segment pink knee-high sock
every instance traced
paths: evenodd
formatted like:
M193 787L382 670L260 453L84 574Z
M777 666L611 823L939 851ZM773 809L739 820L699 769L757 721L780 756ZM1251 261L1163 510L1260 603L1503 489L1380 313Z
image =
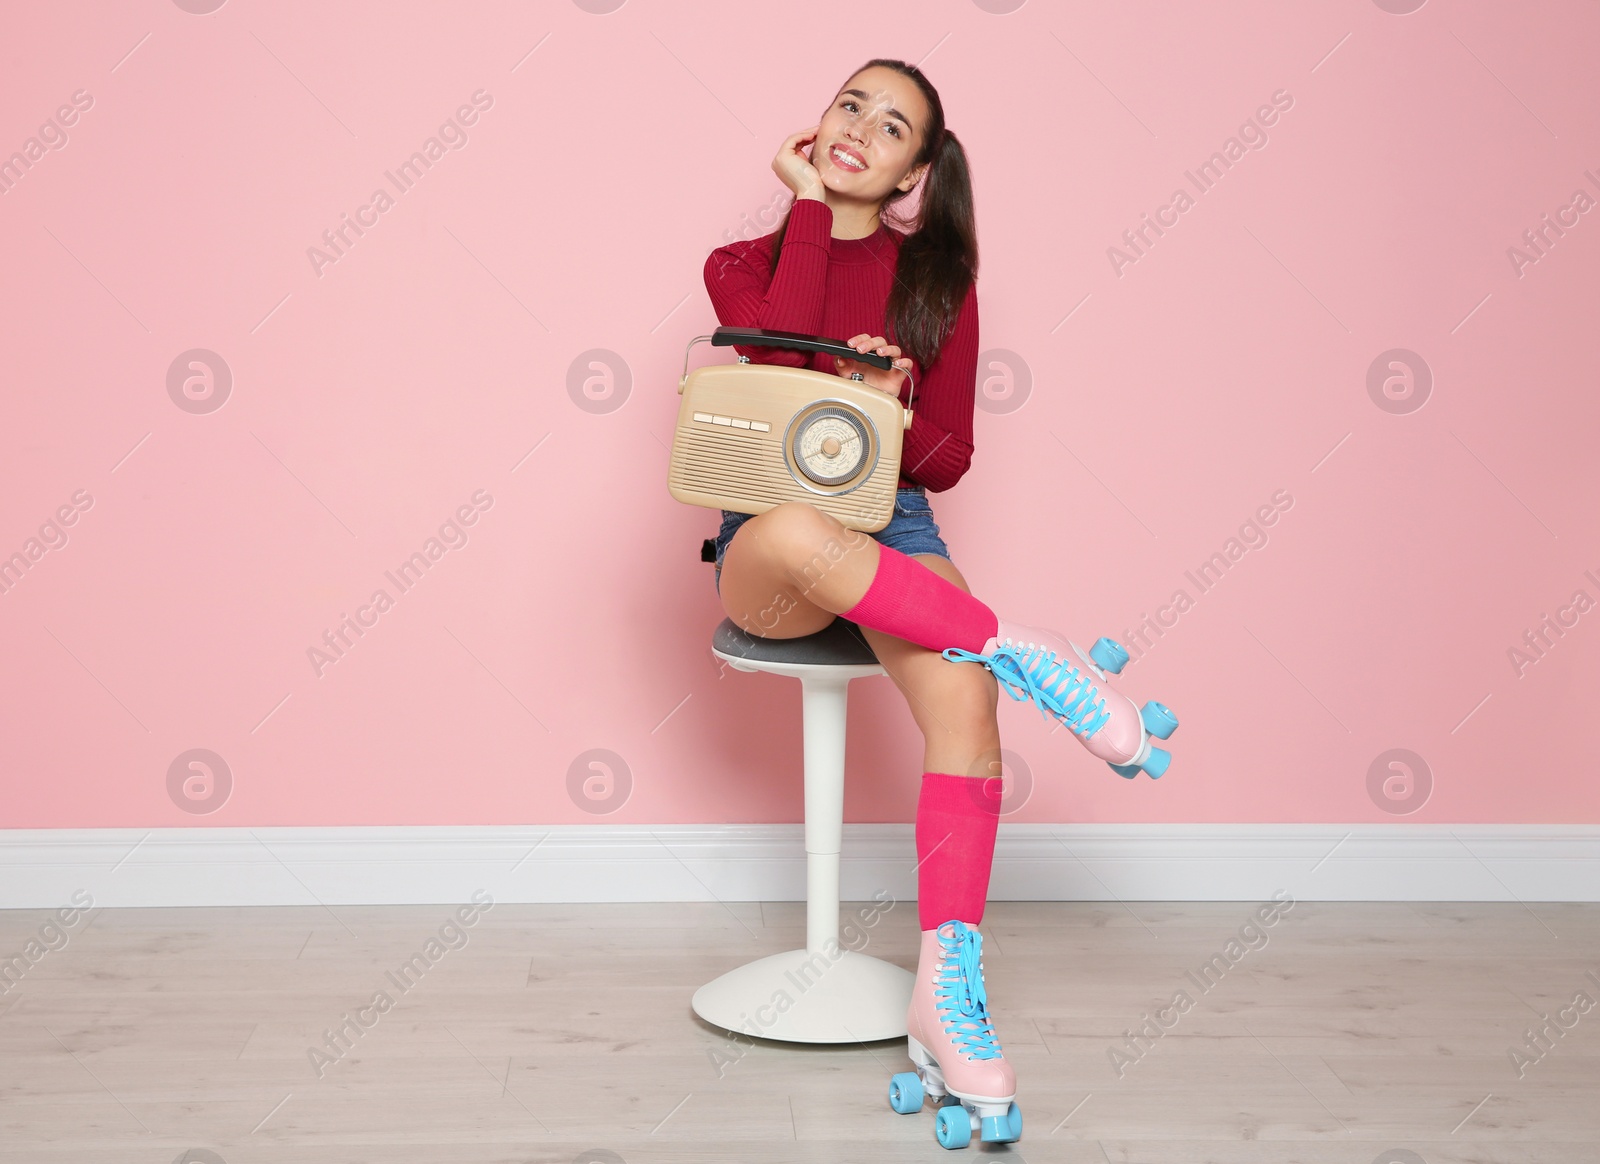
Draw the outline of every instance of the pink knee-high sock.
M839 614L846 619L936 651L955 646L976 653L998 632L998 618L987 605L910 556L880 543L877 569L865 594L852 608Z
M918 859L918 908L920 929L931 930L954 918L974 926L981 922L989 886L1003 784L999 777L981 778L930 772L923 774L915 826L915 836Z

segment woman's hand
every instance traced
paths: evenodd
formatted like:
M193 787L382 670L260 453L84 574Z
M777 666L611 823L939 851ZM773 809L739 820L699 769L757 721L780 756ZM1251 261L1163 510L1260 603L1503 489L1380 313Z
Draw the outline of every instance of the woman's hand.
M883 336L872 337L864 332L845 342L862 354L871 351L894 360L894 368L881 369L866 363L843 357L835 357L836 374L847 377L859 372L867 385L898 398L901 385L913 366L912 358L902 356L898 346L888 344Z
M820 172L812 163L804 152L804 147L815 142L820 124L796 133L786 138L772 162L772 168L779 178L793 191L797 198L807 197L822 199L824 188Z

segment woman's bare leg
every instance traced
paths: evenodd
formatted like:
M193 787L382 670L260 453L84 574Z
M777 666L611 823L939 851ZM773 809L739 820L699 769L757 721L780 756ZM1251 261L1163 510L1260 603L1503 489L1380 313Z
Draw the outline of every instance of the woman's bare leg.
M742 523L725 550L719 590L726 614L748 634L771 638L801 637L824 629L840 612L852 608L867 591L877 570L879 545L869 534L851 529L807 502L785 502Z
M923 771L984 778L1001 775L999 730L997 720L998 682L988 668L952 666L941 653L864 626L860 628L877 657L905 697L925 741ZM954 563L940 555L927 553L911 556L970 594L970 589Z

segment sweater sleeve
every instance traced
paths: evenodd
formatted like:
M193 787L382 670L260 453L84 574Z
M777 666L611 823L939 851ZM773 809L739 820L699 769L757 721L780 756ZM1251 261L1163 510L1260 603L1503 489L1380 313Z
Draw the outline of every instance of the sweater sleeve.
M711 251L704 268L704 280L717 317L721 325L787 331L812 335L821 334L822 327L833 213L824 201L799 198L793 202L776 270L771 270L766 251L751 241L736 242ZM813 359L811 353L735 344L734 350L754 362L807 368Z
M924 372L914 365L913 421L903 438L901 477L925 486L929 492L941 492L954 486L969 469L973 452L975 392L979 336L976 282L969 289L952 332L946 339L934 364Z

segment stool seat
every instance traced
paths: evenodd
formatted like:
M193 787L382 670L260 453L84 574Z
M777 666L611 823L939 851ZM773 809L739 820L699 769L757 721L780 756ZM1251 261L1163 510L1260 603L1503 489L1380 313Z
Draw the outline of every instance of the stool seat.
M904 1037L914 975L901 967L838 945L847 687L851 679L885 673L858 625L838 617L820 632L798 638L776 639L748 634L727 617L713 631L712 652L738 670L766 672L800 679L802 688L807 894L807 939L805 949L773 954L730 970L697 990L690 1005L703 1019L725 1029L772 1040L811 1043L850 1043Z
M744 670L770 670L781 674L794 667L865 667L868 673L882 673L882 668L858 625L837 616L826 628L813 634L796 638L776 639L750 635L727 617L715 628L712 651L737 666L742 662L750 665Z

